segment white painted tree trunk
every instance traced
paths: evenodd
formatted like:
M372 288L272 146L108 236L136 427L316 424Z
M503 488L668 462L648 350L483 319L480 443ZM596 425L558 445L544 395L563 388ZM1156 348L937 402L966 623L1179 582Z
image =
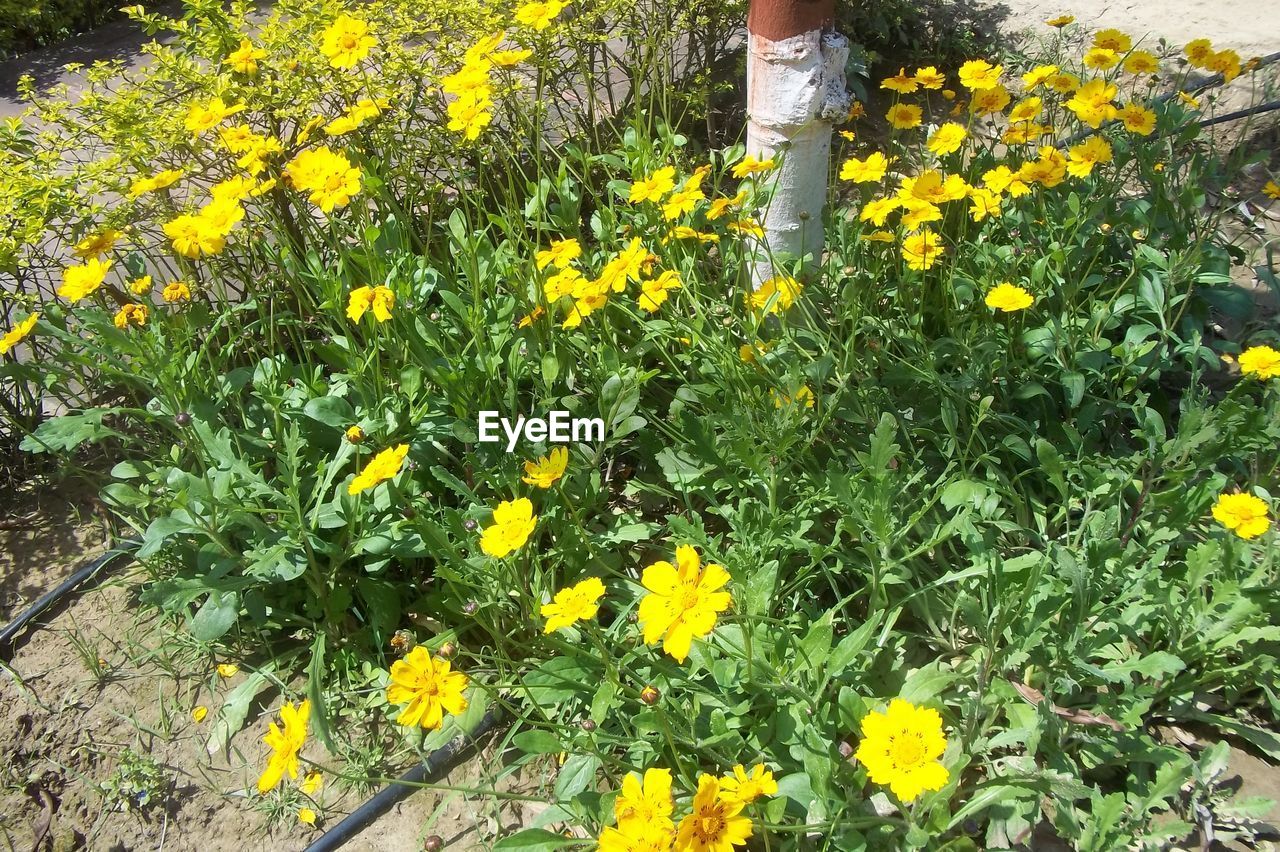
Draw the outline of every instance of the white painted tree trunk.
M829 164L833 123L844 120L852 106L844 72L850 42L838 33L815 30L774 42L756 33L748 34L747 99L748 122L747 153L761 159L773 157L781 164L769 177L774 189L764 216L765 245L752 264L751 277L753 289L774 275L775 262L780 266L807 256L809 262L819 261L824 242L823 213L828 190Z

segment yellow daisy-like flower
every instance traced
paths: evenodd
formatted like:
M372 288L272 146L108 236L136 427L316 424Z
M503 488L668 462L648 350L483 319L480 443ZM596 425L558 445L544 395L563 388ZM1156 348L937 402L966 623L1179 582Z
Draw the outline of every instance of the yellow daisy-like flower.
M38 312L32 314L25 319L17 323L0 338L0 355L7 354L11 349L28 336L38 321L40 315Z
M756 764L749 773L741 763L733 767L732 774L721 779L720 784L722 797L729 800L736 800L746 806L762 796L771 796L777 794L778 786L771 771L767 770L764 764Z
M1113 152L1111 144L1100 136L1092 136L1080 144L1076 145L1069 149L1068 156L1069 162L1067 168L1069 173L1074 177L1082 178L1090 175L1095 165L1111 162L1113 158Z
M1063 28L1069 25L1075 21L1075 17L1072 15L1060 15L1045 21L1045 24L1050 27L1057 28Z
M1025 89L1028 93L1045 84L1059 72L1058 66L1054 65L1041 65L1022 75L1023 84Z
M599 600L605 593L605 588L600 578L590 577L575 585L558 591L551 602L541 606L540 613L548 619L544 629L544 634L549 634L580 621L595 618L599 609Z
M310 712L310 700L305 700L296 706L290 702L281 706L280 717L283 724L283 730L272 721L263 740L272 750L266 766L257 783L259 794L266 794L277 786L286 773L295 780L298 776L299 764L299 753L305 743Z
M735 179L741 179L770 171L776 168L777 164L773 158L759 159L749 153L737 163L730 172Z
M1185 45L1183 51L1189 62L1194 67L1204 68L1215 53L1210 40L1205 38L1191 40Z
M971 219L975 222L981 222L989 217L1000 216L1002 211L1002 200L1000 195L984 187L970 188L969 196L971 204L970 209Z
M674 180L675 170L674 166L666 166L631 184L628 199L631 203L657 202L674 189L675 184Z
M998 84L990 88L975 93L970 103L969 110L975 115L984 115L1001 113L1011 100L1011 95L1007 88L1002 85Z
M145 326L149 315L149 310L146 305L136 304L126 304L119 309L113 318L113 323L119 330L125 330L131 325L139 327Z
M635 773L629 773L623 780L622 787L614 805L615 818L621 831L630 834L649 825L657 825L669 831L675 828L670 818L674 808L672 793L672 774L668 768L648 768L642 778Z
M1239 537L1246 540L1254 539L1267 531L1271 524L1266 503L1255 495L1244 493L1228 493L1219 496L1212 509L1212 515L1220 523Z
M1268 180L1261 190L1262 193L1273 200L1280 200L1280 184L1273 180Z
M482 531L480 542L482 552L496 558L502 558L522 547L536 528L537 516L533 514L532 502L525 498L519 498L513 501L502 501L493 511L493 523Z
M938 71L936 67L931 66L916 69L914 78L921 88L932 90L937 90L942 88L946 81L946 75Z
M735 196L717 198L712 201L706 215L709 221L719 219L735 208L739 207L747 200L748 194L747 189L742 189Z
M939 204L964 198L969 188L963 178L958 175L944 176L940 171L930 169L917 176L904 178L897 194L901 200L914 199L935 204Z
M922 120L922 110L919 106L908 104L893 104L886 113L886 119L894 129L903 130L912 129L920 125Z
M250 76L255 75L258 70L257 60L264 58L267 54L265 50L255 47L250 39L242 39L237 49L231 53L222 62L237 73Z
M169 187L183 177L184 173L179 170L167 169L148 177L135 179L131 184L127 194L132 200L151 192Z
M865 234L861 235L860 239L869 242L891 243L895 242L895 238L892 232L885 230L878 230Z
M967 130L959 123L949 122L940 126L928 139L927 146L930 151L939 156L943 156L959 150L968 134Z
M336 207L345 207L362 189L362 173L343 153L335 151L326 146L316 148L299 152L284 168L285 178L294 189L309 193L309 200L324 212L329 214Z
M882 80L880 88L890 90L900 94L909 94L914 92L919 88L919 84L913 75L907 75L904 68L900 68L898 75Z
M1132 47L1132 38L1127 34L1117 29L1111 28L1098 31L1093 37L1093 47L1111 50L1117 53L1127 53Z
M1034 297L1022 287L1005 282L998 285L990 290L985 297L985 303L987 307L1004 312L1014 312L1026 309L1034 303Z
M805 409L812 409L815 405L815 399L812 390L806 385L802 385L792 393L779 392L775 389L770 389L770 396L773 400L775 408L780 409L794 407Z
M979 91L991 89L999 85L999 79L1003 71L1003 65L992 65L987 61L978 59L967 61L961 65L958 74L961 84L972 91Z
M556 447L551 450L548 456L541 457L535 461L524 461L524 467L525 473L521 480L527 484L545 489L549 488L564 475L567 466L568 452L565 447Z
M732 852L734 847L745 845L753 832L752 820L740 814L744 804L739 801L727 799L722 795L719 780L713 776L704 774L699 777L698 789L693 799L690 813L682 819L678 829L675 848L692 852Z
M189 109L184 124L187 131L197 136L221 123L225 119L246 109L246 105L241 103L232 105L227 104L221 97L213 97L208 102L192 104Z
M564 269L582 254L582 247L577 239L571 238L553 241L548 249L540 250L535 256L535 264L539 271L550 266L559 269Z
M668 819L667 824L657 823L636 826L628 830L609 827L604 828L598 840L597 852L671 852L674 835L674 827Z
M778 314L789 309L802 291L803 285L794 277L783 275L777 275L766 280L748 296L750 306L756 311L765 310L767 314Z
M355 444L361 444L365 439L366 435L363 429L358 425L352 425L345 430L344 435L345 439L350 443Z
M456 715L465 711L469 702L464 694L469 684L468 676L453 670L449 661L433 658L424 646L415 647L403 658L392 663L386 694L389 703L405 705L394 720L402 726L420 726L429 730L441 728L445 712Z
M1016 104L1010 112L1008 118L1011 123L1031 122L1039 116L1043 107L1043 102L1041 98L1036 96L1031 96L1023 99Z
M305 795L314 797L323 786L323 776L321 772L317 770L312 770L306 774L303 780L298 786L300 791Z
M1145 50L1133 50L1125 59L1123 63L1123 70L1129 73L1139 75L1154 74L1159 71L1159 61L1155 54Z
M104 261L94 258L81 265L69 267L64 270L62 283L57 292L62 297L75 302L92 295L102 284L112 264L111 260Z
M336 18L333 23L322 32L320 42L320 50L329 60L331 67L342 69L351 69L366 58L378 41L371 33L369 25L366 21L344 13Z
M1273 378L1280 377L1280 352L1271 346L1262 345L1250 347L1240 354L1238 361L1242 374L1254 376L1261 380L1268 380Z
M185 282L179 281L171 281L162 290L161 295L165 302L171 303L182 301L189 301L191 298L191 292L189 287Z
M381 285L376 287L362 286L350 291L346 314L352 322L359 322L366 312L371 311L379 323L386 322L392 318L392 309L395 303L395 293L389 288Z
M1228 49L1213 53L1204 64L1206 69L1222 75L1225 82L1230 83L1242 72L1241 59L1236 51Z
M1145 136L1150 134L1154 131L1156 124L1156 115L1153 111L1138 104L1131 103L1117 110L1116 117L1123 122L1125 129L1132 133Z
M883 179L890 161L883 153L873 152L864 159L850 158L843 163L839 175L839 179L856 183L877 182Z
M873 199L865 204L860 212L860 221L869 222L878 228L884 226L889 215L894 211L898 209L901 204L900 200L894 196L890 198L879 198Z
M657 312L668 297L668 291L682 287L683 283L679 273L672 270L666 270L655 278L643 281L641 285L641 292L637 300L638 306L650 314Z
M379 484L396 476L402 468L409 449L409 444L402 444L380 451L353 479L348 488L348 495L355 495L375 487Z
M945 252L939 236L928 229L924 229L907 237L903 242L901 253L909 269L922 271L930 269Z
M1082 60L1085 67L1097 70L1107 70L1119 64L1120 58L1116 51L1107 48L1095 47L1087 51Z
M714 627L719 613L727 609L732 602L731 594L721 590L730 580L729 574L722 566L712 563L703 567L697 551L691 545L680 545L676 552L676 567L665 561L659 561L647 567L642 574L642 583L648 592L641 601L638 613L645 643L652 645L662 639L664 651L681 663L687 658L693 638L707 636Z
M515 19L522 25L540 31L547 29L554 21L568 4L559 0L535 0L519 7L515 13Z
M77 243L73 250L75 256L82 259L97 258L111 250L122 235L119 231L112 229L106 229L83 239Z
M855 754L857 760L866 768L869 778L873 783L889 786L894 795L903 802L911 802L927 791L940 790L948 781L949 773L939 760L947 747L941 718L937 711L929 708L919 708L902 699L894 699L884 713L870 712L861 722L862 739Z

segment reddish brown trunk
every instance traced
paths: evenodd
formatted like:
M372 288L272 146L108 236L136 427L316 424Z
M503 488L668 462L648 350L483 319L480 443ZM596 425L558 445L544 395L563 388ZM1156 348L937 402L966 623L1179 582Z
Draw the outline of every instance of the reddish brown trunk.
M835 0L751 0L748 17L748 31L774 41L778 41L812 31L830 29L834 23Z

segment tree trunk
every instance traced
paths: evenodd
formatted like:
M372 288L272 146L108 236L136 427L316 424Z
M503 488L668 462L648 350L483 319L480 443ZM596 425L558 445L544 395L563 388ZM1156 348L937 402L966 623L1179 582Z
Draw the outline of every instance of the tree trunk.
M845 87L845 66L850 45L845 37L833 31L834 0L751 0L748 22L747 113L748 120L747 153L759 159L775 158L781 164L770 176L774 191L764 216L765 246L752 263L751 275L753 288L774 275L774 268L805 257L808 262L819 261L824 241L822 215L827 195L832 124L846 118L852 101Z

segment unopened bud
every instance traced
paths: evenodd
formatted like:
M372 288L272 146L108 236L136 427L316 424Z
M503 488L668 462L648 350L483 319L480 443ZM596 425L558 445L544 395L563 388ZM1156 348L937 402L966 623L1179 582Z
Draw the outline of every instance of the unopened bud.
M660 699L661 695L658 689L650 685L644 687L640 694L640 700L647 705L652 706L656 705Z

